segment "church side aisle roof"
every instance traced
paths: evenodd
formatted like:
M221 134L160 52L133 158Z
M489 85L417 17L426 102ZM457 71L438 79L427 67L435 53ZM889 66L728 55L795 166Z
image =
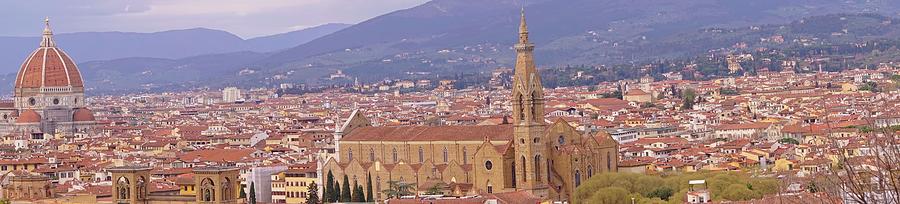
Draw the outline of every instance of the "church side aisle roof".
M487 125L485 126L401 126L379 127L362 127L353 131L348 135L341 139L341 141L484 141L484 137L488 137L492 140L511 140L513 137L513 125Z

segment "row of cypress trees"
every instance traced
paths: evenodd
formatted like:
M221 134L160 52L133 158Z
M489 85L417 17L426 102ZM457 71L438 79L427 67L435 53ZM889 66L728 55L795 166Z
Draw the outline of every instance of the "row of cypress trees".
M365 189L355 181L354 181L352 189L347 175L344 175L342 183L335 180L333 173L329 169L326 179L323 195L321 200L325 203L340 202L375 202L372 185L371 174L367 174L367 181Z

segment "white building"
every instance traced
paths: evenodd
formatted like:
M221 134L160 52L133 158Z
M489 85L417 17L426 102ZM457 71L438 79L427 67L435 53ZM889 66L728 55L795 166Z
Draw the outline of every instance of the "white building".
M223 102L227 103L231 103L242 100L241 90L235 87L228 87L223 90Z
M268 166L266 167L253 167L249 173L246 178L244 187L245 187L244 192L249 193L251 184L252 182L257 201L269 201L273 199L272 196L273 189L272 188L272 177L277 176L272 174L287 170L289 168L286 166ZM280 199L284 200L283 193ZM282 187L281 192L285 191Z

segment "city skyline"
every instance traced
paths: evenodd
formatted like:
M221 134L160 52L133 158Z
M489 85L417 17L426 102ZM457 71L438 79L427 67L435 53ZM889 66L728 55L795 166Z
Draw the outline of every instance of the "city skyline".
M900 6L878 1L785 2L780 0L730 1L537 0L523 7L520 0L434 0L422 6L396 11L357 25L324 27L251 40L204 29L145 34L121 33L58 34L59 24L80 24L44 19L39 33L29 37L0 37L0 65L16 72L0 75L0 98L0 204L214 204L445 203L468 204L526 203L600 204L821 203L825 204L900 203L900 36ZM247 1L157 1L132 8L123 1L98 3L74 10L95 12L100 16L119 15L124 6L125 13L178 15L235 15L244 20L255 20L254 13L327 2L315 0L299 2L269 1L249 6ZM335 1L337 6L355 1Z

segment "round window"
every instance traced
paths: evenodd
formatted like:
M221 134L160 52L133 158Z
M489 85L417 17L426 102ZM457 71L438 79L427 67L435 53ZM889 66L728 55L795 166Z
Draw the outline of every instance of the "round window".
M28 103L33 106L36 105L36 99L32 98L29 98Z
M53 100L53 104L55 105L59 105L60 101L58 98L54 98Z
M490 161L486 161L485 163L485 167L487 170L491 170L492 168L492 162Z
M5 115L4 113L3 118L4 120L8 119L8 115Z

